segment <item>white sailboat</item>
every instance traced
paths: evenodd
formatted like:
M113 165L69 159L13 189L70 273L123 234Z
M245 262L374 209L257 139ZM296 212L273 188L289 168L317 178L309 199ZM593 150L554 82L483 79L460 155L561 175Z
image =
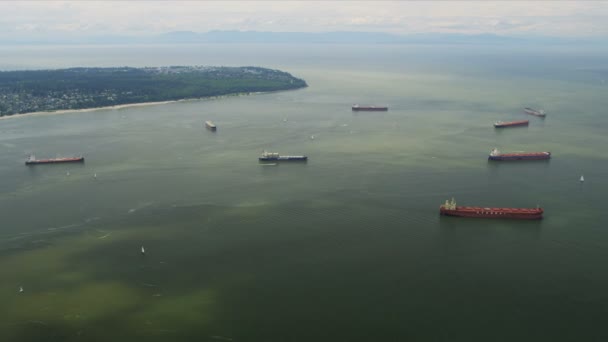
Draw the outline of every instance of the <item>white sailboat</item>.
M23 287L21 285L19 288L19 293L23 293L24 291Z
M141 246L141 253L144 254L145 254L145 250L143 246Z
M584 177L585 176L581 175L580 180L580 182L584 182Z

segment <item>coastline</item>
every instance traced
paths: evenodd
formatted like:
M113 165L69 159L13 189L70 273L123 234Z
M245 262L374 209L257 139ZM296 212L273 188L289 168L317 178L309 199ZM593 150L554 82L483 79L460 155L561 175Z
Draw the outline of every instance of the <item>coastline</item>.
M117 105L111 106L97 107L78 109L71 109L51 111L30 112L26 113L19 114L7 115L0 117L0 121L1 120L19 117L42 116L63 114L74 113L89 112L101 110L118 109L133 107L158 105L172 103L187 100L175 100L171 101L147 102Z
M216 96L175 100L163 101L133 103L109 106L85 108L81 109L71 109L51 111L30 112L26 113L0 116L0 120L3 120L13 118L22 117L43 116L76 113L89 112L101 110L113 110L133 107L148 106L160 105L180 102L189 101L210 100L236 96L256 95L275 92L273 91L269 92L261 92L239 93ZM284 91L283 89L278 91Z

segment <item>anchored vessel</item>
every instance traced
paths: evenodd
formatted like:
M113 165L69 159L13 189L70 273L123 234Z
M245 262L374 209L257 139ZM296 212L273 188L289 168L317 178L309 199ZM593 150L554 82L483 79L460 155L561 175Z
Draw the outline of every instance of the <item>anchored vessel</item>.
M528 114L540 117L545 117L546 115L547 114L543 111L545 110L537 110L527 107L525 109L524 107L524 112Z
M499 121L495 123L494 122L494 127L497 128L501 128L517 126L528 126L529 124L529 120L518 120L520 121L505 122Z
M278 154L280 153L270 152L264 151L261 157L259 157L259 161L307 161L307 156L288 156L290 155L282 156Z
M384 106L362 106L360 105L356 104L352 106L352 111L388 111L388 107Z
M217 129L216 125L212 122L210 121L206 121L205 124L206 128L210 130L210 131L214 131L214 133Z
M532 220L541 219L544 211L541 207L533 208L497 208L479 207L457 206L455 201L452 197L452 200L447 200L444 204L440 205L440 215L479 218L492 218L515 219L527 219Z
M84 157L72 157L58 158L40 159L36 159L34 155L30 155L28 159L26 160L25 164L28 165L42 164L63 163L80 162L84 162Z
M491 152L488 158L490 160L500 161L523 160L541 160L550 159L552 153L548 152L521 152L505 153L501 153L498 149L494 148Z

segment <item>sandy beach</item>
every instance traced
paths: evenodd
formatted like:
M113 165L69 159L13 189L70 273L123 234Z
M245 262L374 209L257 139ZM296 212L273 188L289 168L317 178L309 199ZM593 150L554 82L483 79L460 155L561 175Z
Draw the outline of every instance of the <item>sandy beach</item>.
M167 101L149 102L126 104L110 106L88 108L82 109L59 110L53 111L29 112L28 113L0 116L0 120L14 118L36 116L54 115L74 113L88 112L102 110L112 110L133 107L160 105L179 102L190 101L211 100L223 98L227 97L240 96L256 95L275 92L271 91L269 92L256 92L244 93L228 94L224 95L199 98L184 99Z
M136 103L101 107L97 107L82 109L76 109L64 110L50 111L32 112L20 114L7 115L0 117L0 120L8 119L13 118L34 116L53 115L72 113L88 112L102 110L109 110L127 108L132 107L136 107L158 105L191 100L198 100L196 99L189 99L187 100L164 101L156 102L152 102Z

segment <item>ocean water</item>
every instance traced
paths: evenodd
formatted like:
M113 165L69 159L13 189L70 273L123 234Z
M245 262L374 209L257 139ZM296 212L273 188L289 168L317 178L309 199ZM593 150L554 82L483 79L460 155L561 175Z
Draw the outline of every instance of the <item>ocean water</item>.
M280 69L307 80L308 89L80 113L16 117L0 120L0 323L0 341L540 341L602 341L608 339L604 323L608 310L608 226L604 208L608 184L608 114L608 48L462 46L184 45L176 46L90 46L0 47L0 69L52 68L78 66L253 65ZM452 196L462 205L545 208L545 220L533 222L438 217L438 205ZM487 155L494 146L504 151L552 151L551 161L513 163L487 162ZM263 150L309 155L308 163L261 166L256 159ZM85 164L24 166L30 152L39 157L84 154ZM529 127L494 130L492 122L529 118ZM389 112L351 112L353 103L389 105ZM549 113L545 119L523 115L522 107L543 108ZM219 128L214 134L203 127L211 119Z

